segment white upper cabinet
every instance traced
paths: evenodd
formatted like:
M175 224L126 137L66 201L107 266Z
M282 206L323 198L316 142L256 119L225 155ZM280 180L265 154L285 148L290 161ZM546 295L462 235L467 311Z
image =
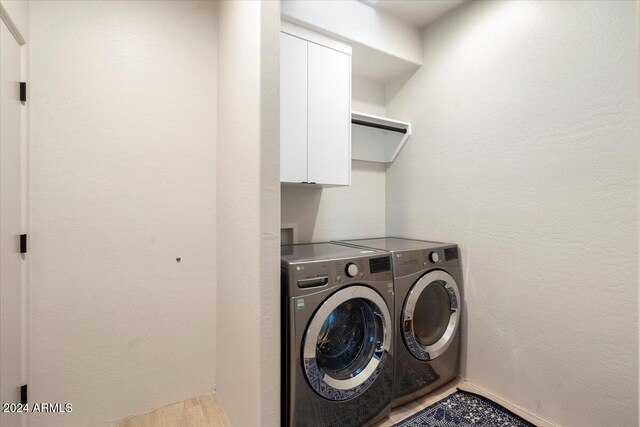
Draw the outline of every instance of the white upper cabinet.
M351 47L306 29L284 23L281 35L281 61L280 80L281 102L280 119L281 181L291 183L310 183L332 185L350 185L351 165Z
M280 150L281 182L306 182L308 174L307 157L307 41L281 32L280 105Z
M310 182L329 184L350 185L351 145L351 66L351 59L349 55L309 42L308 47L308 131L308 178Z

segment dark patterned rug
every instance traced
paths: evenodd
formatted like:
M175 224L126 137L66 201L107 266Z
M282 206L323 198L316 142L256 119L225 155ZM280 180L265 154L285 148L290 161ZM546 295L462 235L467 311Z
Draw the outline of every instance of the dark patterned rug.
M485 427L535 427L535 425L527 421L498 404L484 397L457 389L459 390L419 412L394 425L393 427L445 427L462 426Z

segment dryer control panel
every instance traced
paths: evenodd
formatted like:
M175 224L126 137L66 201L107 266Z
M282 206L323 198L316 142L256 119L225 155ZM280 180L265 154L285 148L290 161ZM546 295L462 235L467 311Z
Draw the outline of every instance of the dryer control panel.
M394 272L395 276L399 277L414 273L417 271L441 267L457 267L459 262L458 246L447 247L433 248L422 250L401 251L393 253Z
M444 262L453 261L459 259L458 250L458 246L446 248L439 248L428 250L422 251L423 259L423 265L434 264L440 264Z

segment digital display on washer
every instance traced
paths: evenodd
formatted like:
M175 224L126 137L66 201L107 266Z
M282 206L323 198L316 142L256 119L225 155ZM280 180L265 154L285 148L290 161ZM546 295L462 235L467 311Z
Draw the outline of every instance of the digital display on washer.
M458 250L457 246L452 248L448 248L444 250L445 260L446 261L459 259Z
M369 259L370 269L370 273L373 274L381 272L390 271L391 267L390 264L390 259L387 255L386 257L375 258Z

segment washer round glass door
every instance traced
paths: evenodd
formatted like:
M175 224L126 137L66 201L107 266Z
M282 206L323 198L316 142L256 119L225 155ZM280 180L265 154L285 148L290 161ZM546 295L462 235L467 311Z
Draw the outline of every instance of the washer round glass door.
M357 285L344 288L330 296L318 309L309 323L303 345L303 366L309 383L318 394L330 400L345 400L355 397L365 391L377 378L388 356L391 340L391 320L389 311L383 298L376 291L364 286Z
M452 276L442 270L435 270L424 275L414 284L405 301L402 314L401 332L407 347L414 357L424 361L433 360L445 352L453 340L459 323L459 289Z

